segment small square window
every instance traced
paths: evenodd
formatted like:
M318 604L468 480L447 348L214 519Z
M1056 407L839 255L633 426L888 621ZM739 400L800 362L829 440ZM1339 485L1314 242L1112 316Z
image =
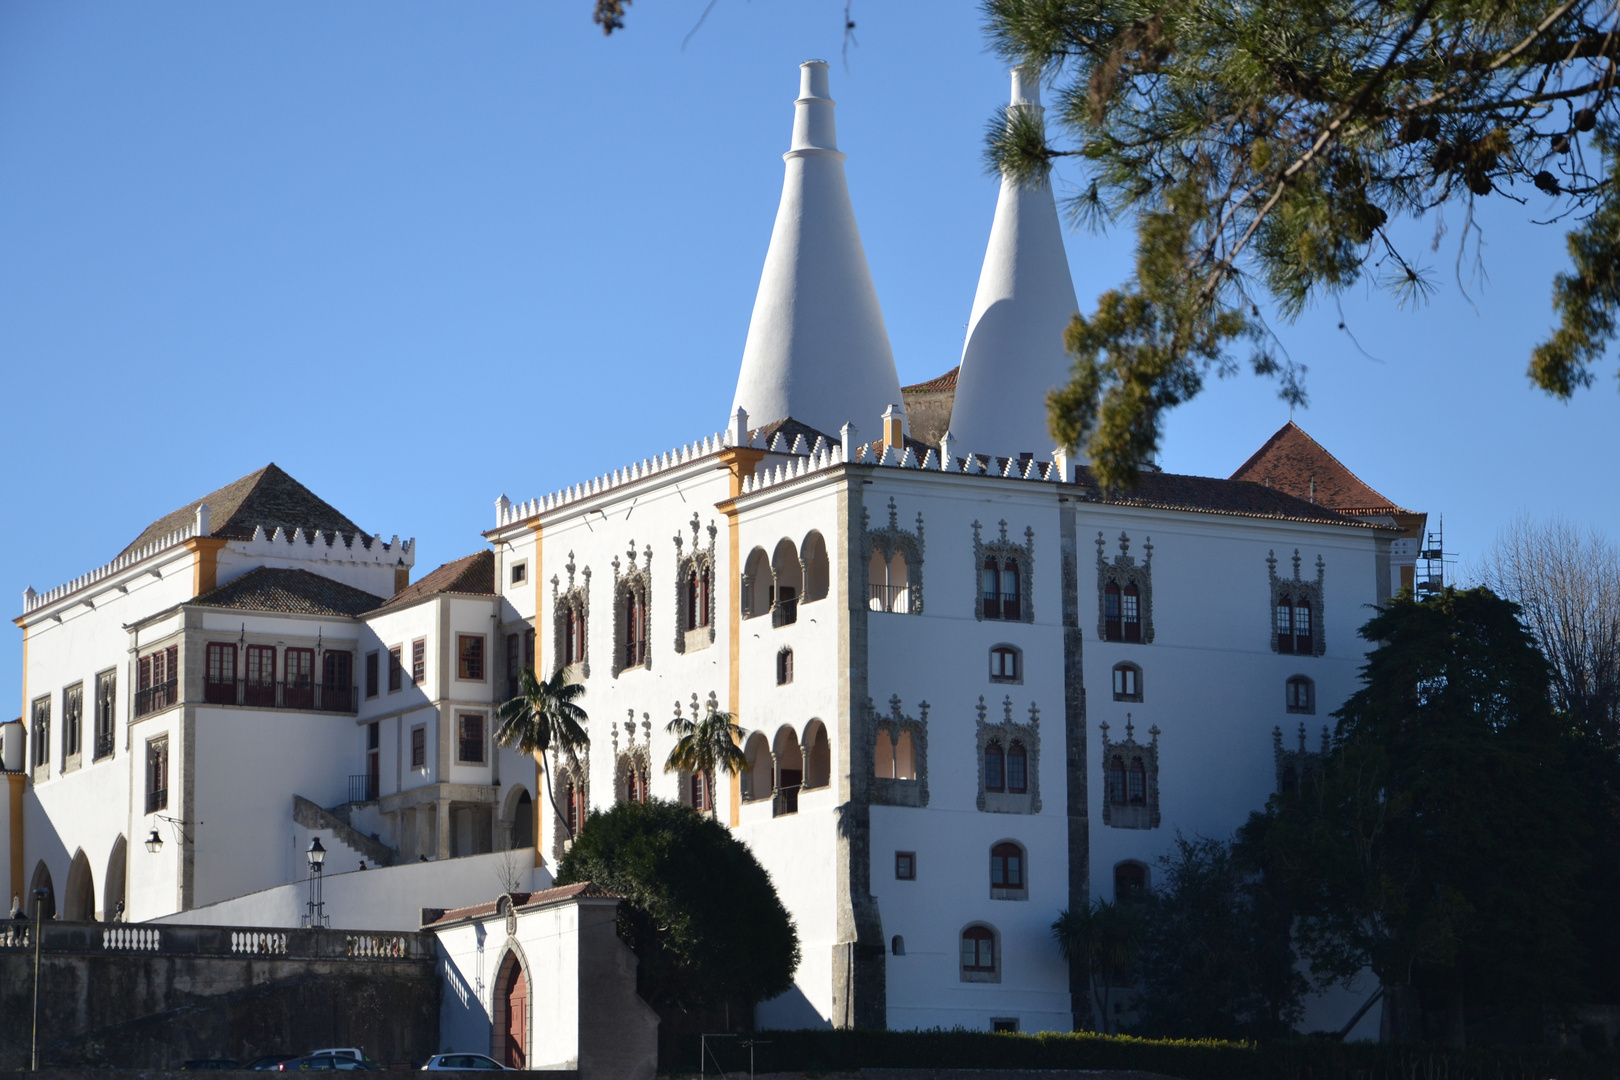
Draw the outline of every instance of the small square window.
M527 565L525 561L513 564L510 568L510 583L514 586L519 585L525 582L527 578Z
M914 852L895 852L895 876L897 880L911 881L916 879L916 857Z

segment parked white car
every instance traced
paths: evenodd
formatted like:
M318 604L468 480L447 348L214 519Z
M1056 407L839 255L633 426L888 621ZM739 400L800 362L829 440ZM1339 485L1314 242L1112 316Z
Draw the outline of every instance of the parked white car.
M485 1055L462 1053L439 1054L429 1059L422 1067L422 1071L460 1071L481 1070L514 1071Z

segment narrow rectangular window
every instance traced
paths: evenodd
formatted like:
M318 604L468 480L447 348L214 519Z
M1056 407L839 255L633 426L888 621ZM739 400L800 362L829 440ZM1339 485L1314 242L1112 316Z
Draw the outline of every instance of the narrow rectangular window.
M37 769L48 764L50 760L50 725L51 699L49 694L33 700L31 707L31 720L33 747L32 766Z
M506 636L506 697L510 699L517 696L519 688L522 669L521 657L521 642L518 634L512 633Z
M209 703L235 705L237 701L236 678L237 646L233 643L209 642L206 647L205 661L204 700Z
M916 857L914 852L905 852L897 851L895 855L895 876L897 880L916 880Z
M151 814L168 808L168 778L169 744L167 735L147 741L146 759L146 784L145 813Z
M378 651L370 651L366 655L365 686L366 684L365 694L368 699L378 697L380 689L380 655Z
M356 708L353 680L352 653L345 650L326 650L323 660L320 709L336 711L350 711Z
M425 727L418 726L411 729L411 769L426 769L426 750Z
M536 633L532 628L524 633L524 666L529 669L534 669L536 665Z
M247 649L243 704L261 707L274 707L276 703L276 664L275 647L271 645L249 645Z
M388 665L388 692L393 693L402 689L403 681L402 646L393 646L388 651L389 658Z
M289 708L310 709L315 707L314 670L314 650L310 648L288 648L283 651L283 681L282 704Z
M416 639L412 645L412 683L420 686L425 680L426 657L425 652L425 639Z
M459 747L458 760L463 763L484 764L485 758L484 715L480 714L461 714L459 718Z
M97 675L94 758L98 760L113 755L115 747L116 715L116 671L108 671Z
M64 761L81 753L82 739L83 683L78 683L63 690L63 702L62 731Z
M482 635L458 635L458 679L474 681L482 681L484 677L484 646L485 640Z

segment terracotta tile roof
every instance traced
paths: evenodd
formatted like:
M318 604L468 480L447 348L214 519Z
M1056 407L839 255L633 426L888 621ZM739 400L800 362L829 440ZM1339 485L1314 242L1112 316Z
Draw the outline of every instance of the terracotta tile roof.
M1123 505L1363 527L1373 527L1366 522L1262 484L1236 479L1222 479L1146 471L1141 472L1137 487L1130 491L1104 494L1087 466L1077 468L1076 482L1095 500Z
M484 550L440 566L419 580L396 593L379 607L390 608L413 602L434 594L447 593L470 595L495 595L493 550Z
M267 534L280 525L289 531L300 526L308 533L317 530L351 536L362 533L357 525L271 462L263 468L185 505L153 522L119 554L124 554L167 535L193 522L198 506L206 502L210 509L210 530L213 536L235 539L250 539L256 526L263 526Z
M303 569L258 568L188 602L197 606L329 616L355 617L378 606L382 598Z
M902 393L921 393L941 391L955 391L957 384L960 365L933 379L923 382L902 387Z
M1362 481L1291 420L1280 429L1233 474L1231 479L1255 482L1323 507L1354 514L1407 512Z
M761 426L750 433L760 437L758 445L768 448L778 433L782 434L786 443L790 448L799 435L803 435L807 448L813 447L818 437L831 442L839 441L836 437L824 433L790 417Z
M516 908L520 909L540 906L560 900L581 897L623 899L619 896L591 882L583 882L570 885L552 888L530 893L516 892L509 894ZM443 911L435 918L424 923L424 926L432 926L491 915L497 911L500 902L498 898L492 901Z

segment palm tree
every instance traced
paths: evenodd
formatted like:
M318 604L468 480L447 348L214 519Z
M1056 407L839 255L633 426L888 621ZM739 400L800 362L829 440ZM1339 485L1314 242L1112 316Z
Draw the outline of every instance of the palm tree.
M1084 965L1101 1022L1098 1028L1108 1034L1110 991L1140 949L1142 933L1140 916L1135 906L1129 903L1115 904L1099 898L1093 900L1079 910L1064 909L1051 928L1062 958L1071 965Z
M747 759L740 745L748 733L735 723L731 713L716 709L711 701L707 715L701 720L691 719L679 714L666 725L666 731L679 737L664 764L664 772L685 771L704 776L713 808L714 779L717 769L735 775L747 767Z
M578 751L589 746L589 735L586 729L587 713L575 702L587 692L584 685L566 681L565 667L560 667L549 681L541 682L530 667L522 671L519 693L498 708L495 738L501 745L538 758L549 798L571 841L574 835L567 816L557 804L553 787L546 775L546 752L553 748L567 754L571 762L577 762Z

